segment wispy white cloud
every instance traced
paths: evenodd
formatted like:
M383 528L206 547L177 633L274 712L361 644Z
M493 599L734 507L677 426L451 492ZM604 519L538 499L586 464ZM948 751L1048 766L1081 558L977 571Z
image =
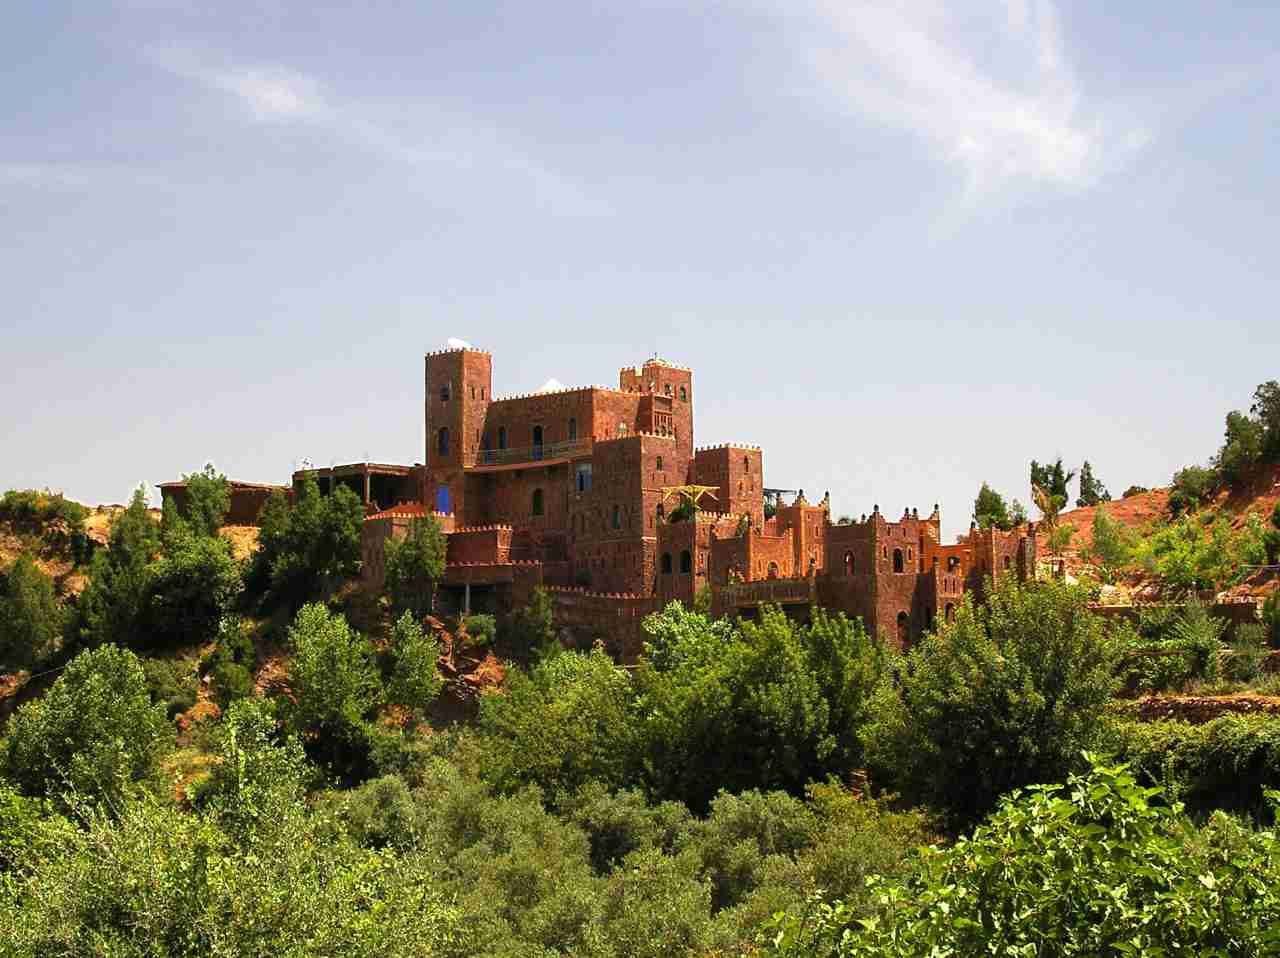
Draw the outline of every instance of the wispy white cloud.
M811 69L845 106L882 125L902 129L922 139L945 162L963 174L967 196L973 199L1011 187L1087 188L1146 144L1150 136L1140 125L1086 96L1072 69L1056 9L1051 0L983 0L961 20L954 6L926 0L863 2L858 0L812 0L821 38L808 52Z
M591 215L602 211L595 201L586 197L580 188L536 161L529 149L476 120L428 102L382 105L345 98L315 77L281 64L238 64L213 66L187 53L152 50L146 56L155 65L213 91L235 97L256 120L308 125L352 147L428 177L432 190L442 196L441 177L456 181L470 177L491 196L501 192L504 182L513 193L561 212Z

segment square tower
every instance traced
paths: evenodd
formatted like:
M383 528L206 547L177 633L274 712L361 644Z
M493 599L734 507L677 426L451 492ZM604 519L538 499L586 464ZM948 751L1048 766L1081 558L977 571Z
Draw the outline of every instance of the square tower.
M660 359L655 358L648 361L640 368L626 367L620 370L619 379L620 390L663 397L670 400L669 414L673 435L683 458L691 459L693 455L693 398L692 371L688 368L674 365Z
M428 505L436 511L450 513L458 510L463 491L463 469L475 464L491 394L491 354L471 348L428 353L425 358L425 394L424 407L426 438L425 462Z

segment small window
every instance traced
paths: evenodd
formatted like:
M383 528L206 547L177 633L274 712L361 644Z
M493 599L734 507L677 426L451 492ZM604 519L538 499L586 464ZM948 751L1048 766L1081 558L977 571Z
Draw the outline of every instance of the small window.
M668 575L672 573L672 558L670 553L663 553L661 557L661 574Z
M746 472L750 470L750 461L748 456L744 456L743 463L743 468Z
M573 441L577 439L577 425L576 418L572 417L568 420L567 429L567 438L569 441Z
M767 577L770 579L777 579L779 576L779 568L777 562L770 562L767 571Z
M692 572L692 558L689 550L683 550L680 555L680 573L687 574Z
M534 490L532 494L532 505L531 512L533 516L542 516L544 513L544 499L543 490L539 488Z
M507 435L505 426L499 426L497 437L498 441L498 449L507 449Z
M669 397L672 395L672 387L670 383L665 385L664 390L665 395Z
M855 561L853 553L850 551L846 551L844 558L845 572L847 576L853 575L855 571Z
M626 423L619 423L617 427L617 435L621 437L627 435L628 430Z
M439 429L437 436L437 449L438 455L443 456L449 455L450 447L450 439L448 427L443 427Z
M591 490L592 481L592 467L590 463L585 463L576 466L576 475L577 489L579 493L584 493Z
M1011 567L1011 558L1008 556L1004 556L1004 568L1007 572Z
M470 398L474 400L476 397L476 389L473 384L470 388Z
M953 604L947 603L944 610L944 618L949 623L954 622L955 616L955 609Z
M612 508L612 515L611 520L612 528L616 530L621 528L621 511L619 506L615 504Z
M659 503L656 508L656 517L659 522L663 520L665 516L665 509L663 504Z
M900 573L904 571L904 563L903 554L901 549L895 549L893 552L893 572Z
M440 389L440 397L441 401L445 402L449 401L451 394L449 384L443 384Z
M682 385L679 390L679 397L681 401L687 401L687 391L686 387Z
M482 386L480 390L480 399L483 400L486 398L485 387Z
M660 455L656 457L656 469L660 471L664 469L664 462L663 457Z

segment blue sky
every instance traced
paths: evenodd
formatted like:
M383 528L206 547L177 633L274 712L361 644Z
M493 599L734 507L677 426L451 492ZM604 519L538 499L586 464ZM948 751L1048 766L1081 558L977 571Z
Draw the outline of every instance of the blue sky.
M0 33L0 299L6 374L0 381L0 487L53 486L87 502L122 501L137 482L155 483L212 462L237 479L283 482L297 461L421 460L422 354L456 336L493 351L497 394L531 391L544 382L616 384L617 369L657 353L695 369L697 443L752 442L764 446L767 483L832 495L836 514L942 505L947 535L964 529L981 480L1026 500L1029 458L1090 459L1110 489L1165 483L1173 469L1214 452L1228 408L1245 407L1256 383L1280 376L1276 254L1280 6L1270 3L838 3L831 0L215 4L136 0L117 3L18 3Z

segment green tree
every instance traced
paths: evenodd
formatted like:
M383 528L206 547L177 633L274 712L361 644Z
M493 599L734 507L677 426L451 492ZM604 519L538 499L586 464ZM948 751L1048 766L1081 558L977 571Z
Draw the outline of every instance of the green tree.
M1148 487L1135 484L1130 486L1125 489L1122 495L1123 500L1139 494L1145 493L1150 491Z
M1052 497L1058 510L1063 507L1070 501L1069 483L1076 476L1075 472L1065 470L1060 456L1053 464L1041 464L1033 459L1030 464L1030 481L1033 488L1038 487Z
M284 493L273 493L260 516L259 547L249 579L256 592L266 591L271 600L299 603L320 594L359 571L360 541L364 509L359 497L347 487L340 485L329 496L322 496L314 479L309 478L302 483L292 504Z
M1109 583L1114 582L1117 573L1129 563L1132 555L1132 537L1126 527L1111 517L1103 506L1099 505L1094 514L1092 524L1092 544L1089 551L1089 557L1097 567L1103 581Z
M207 464L202 471L182 476L186 486L186 519L195 534L210 537L216 536L230 508L230 484L225 475L217 472L211 464Z
M546 658L559 652L561 647L555 630L553 610L550 598L544 589L539 587L534 589L529 602L511 613L503 622L499 631L499 638L505 646L521 657L531 655L535 658Z
M1079 470L1079 496L1076 502L1077 507L1087 507L1096 506L1103 502L1111 502L1111 496L1103 484L1094 476L1092 467L1089 461L1085 460Z
M82 652L68 664L43 698L24 703L13 716L5 746L6 774L28 794L57 796L68 790L81 796L119 799L123 785L153 776L161 757L173 746L173 733L163 705L152 705L144 670L134 654L111 644Z
M292 731L329 734L342 738L362 730L367 716L378 700L382 688L373 661L373 649L368 639L350 627L344 616L329 612L322 604L304 605L297 614L288 632L288 643L293 653L290 675L291 686L296 700L288 711Z
M669 643L659 657L643 662L636 674L645 776L655 795L682 800L695 809L703 809L721 788L734 792L751 787L788 789L798 793L807 781L826 773L840 746L830 727L831 709L805 646L807 637L778 610L766 610L760 623L742 623L741 631L722 636L705 618L673 607L657 617L678 619L670 626L659 626L653 630L684 629L687 635ZM841 668L841 655L828 656L831 674ZM856 707L855 699L842 704Z
M1054 581L1023 585L1007 580L980 607L966 597L953 623L927 638L904 658L899 687L884 686L877 703L877 715L866 731L869 763L881 782L946 812L952 823L970 823L991 810L1000 794L1032 783L1061 780L1090 741L1117 683L1112 673L1117 655L1100 619L1088 610L1089 590Z
M423 629L410 612L405 612L394 625L391 642L394 665L388 688L388 700L415 710L425 709L438 697L443 687L443 680L436 668L441 649L432 636L424 635Z
M1260 421L1235 410L1227 414L1224 442L1212 464L1228 484L1238 485L1247 479L1264 456L1265 428Z
M1276 502L1270 517L1270 528L1263 533L1263 546L1265 553L1266 563L1271 565L1280 564L1280 502Z
M973 519L981 529L993 527L1006 531L1014 527L1007 503L1002 495L983 482L974 504Z
M872 699L890 668L891 658L885 646L866 631L860 618L849 619L842 613L831 614L815 606L808 625L799 630L808 661L808 668L816 678L823 697L828 705L828 724L835 747L826 763L828 768L839 773L863 767L864 759L861 731L871 717Z
M55 596L52 580L37 567L28 554L20 555L5 577L0 578L0 672L28 668L52 652L62 632L65 615Z
M232 608L242 590L240 567L232 556L230 543L216 536L211 537L195 533L184 525L170 528L166 536L164 555L150 567L147 579L147 605L141 617L139 632L132 644L169 646L210 642L218 636L222 619Z
M412 519L405 538L389 540L386 547L385 578L385 589L396 612L411 612L418 619L432 610L435 584L443 574L446 554L446 541L438 523L433 516Z
M1262 455L1266 462L1280 462L1280 382L1272 380L1259 385L1255 390L1250 413L1261 425L1263 430Z
M89 569L89 582L78 603L81 640L91 645L109 643L127 645L135 641L148 602L149 568L160 547L159 531L148 510L145 488L140 486L134 493L129 505L112 523L108 548L96 552Z
M569 651L542 660L527 673L515 666L509 670L505 690L483 696L480 705L480 726L485 735L485 776L499 789L507 792L525 784L536 784L551 795L574 792L590 781L599 781L614 789L623 785L634 761L634 723L630 714L631 682L625 671L617 667L599 646L587 655Z
M1054 555L1060 555L1070 544L1075 532L1075 527L1070 524L1055 524L1051 529L1048 536L1047 544L1049 552Z

